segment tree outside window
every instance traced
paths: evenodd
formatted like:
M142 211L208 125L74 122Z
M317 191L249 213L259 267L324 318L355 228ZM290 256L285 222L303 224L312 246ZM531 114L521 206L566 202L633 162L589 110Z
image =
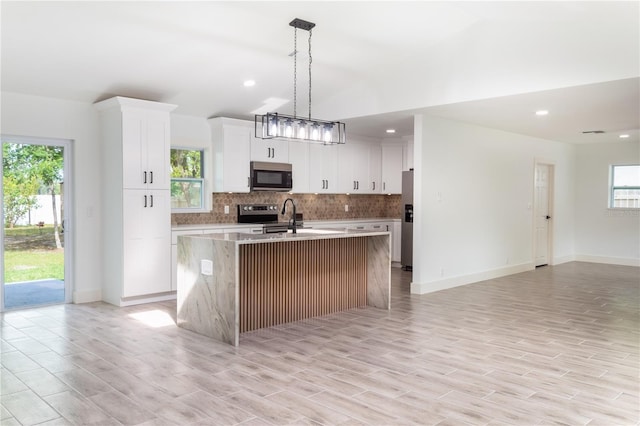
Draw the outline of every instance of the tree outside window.
M203 151L190 149L171 149L170 159L171 169L171 209L190 210L202 210L204 205Z

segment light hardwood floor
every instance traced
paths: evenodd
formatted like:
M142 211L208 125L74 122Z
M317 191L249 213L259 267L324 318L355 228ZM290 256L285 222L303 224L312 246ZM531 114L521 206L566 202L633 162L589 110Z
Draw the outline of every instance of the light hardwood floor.
M364 308L243 334L238 349L175 327L175 302L120 308L102 303L54 306L2 314L0 423L4 426L17 424L182 425L282 424L465 425L504 424L639 425L639 340L640 268L574 262L424 295L409 294L410 273L393 269L392 311Z

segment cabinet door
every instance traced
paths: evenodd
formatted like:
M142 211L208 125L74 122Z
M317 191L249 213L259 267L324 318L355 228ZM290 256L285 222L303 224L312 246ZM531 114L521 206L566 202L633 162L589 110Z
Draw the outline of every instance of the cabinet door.
M402 176L403 154L403 146L382 146L382 193L399 194L402 192Z
M274 162L289 163L289 143L290 142L276 139L262 139L254 137L252 130L251 145L251 161L257 161Z
M339 193L337 181L337 148L335 145L309 144L309 191L315 193Z
M136 110L123 112L122 121L122 150L123 172L123 187L127 189L146 189L145 177L149 177L145 173L147 169L145 122L144 112Z
M309 171L308 167L309 161L309 145L310 144L292 141L289 144L289 159L292 165L292 175L293 185L292 192L297 193L309 193Z
M127 189L169 189L169 161L170 139L169 131L170 117L168 113L162 112L148 112L135 109L131 109L123 112L122 119L123 187Z
M363 193L367 192L368 168L368 149L365 145L351 144L337 146L338 164L338 172L337 176L338 182L338 192L343 193Z
M369 149L369 179L367 184L370 193L381 193L382 189L382 150L380 146L371 146Z
M147 114L146 125L146 146L147 168L148 173L147 182L149 189L163 189L168 190L170 187L170 162L169 157L170 153L169 114L161 112L151 112Z
M171 291L171 272L170 263L171 259L170 208L170 193L166 190L149 191L139 190L124 190L123 197L123 279L122 297L130 297Z
M224 149L221 167L223 175L222 178L223 182L222 189L223 192L249 192L249 180L250 144L251 130L247 127L229 125L225 125L223 129L223 139ZM216 166L218 165L218 161L216 161Z

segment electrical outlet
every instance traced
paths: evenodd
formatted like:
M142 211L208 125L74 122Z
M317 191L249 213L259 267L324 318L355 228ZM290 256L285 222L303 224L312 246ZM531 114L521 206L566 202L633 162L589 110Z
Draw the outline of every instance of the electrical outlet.
M226 205L224 207L224 214L229 214L230 212L229 207L230 206Z
M349 207L346 203L344 207L346 213L347 212L349 211Z
M201 274L204 275L209 276L213 275L213 262L210 260L201 259Z

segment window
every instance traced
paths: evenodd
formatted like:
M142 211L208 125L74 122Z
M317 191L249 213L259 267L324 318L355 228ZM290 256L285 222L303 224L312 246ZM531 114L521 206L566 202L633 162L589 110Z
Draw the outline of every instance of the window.
M611 167L611 183L610 208L640 208L640 165L615 165Z
M203 151L191 149L171 149L170 159L171 169L171 206L173 210L188 211L192 210L197 211L204 209L204 182Z

